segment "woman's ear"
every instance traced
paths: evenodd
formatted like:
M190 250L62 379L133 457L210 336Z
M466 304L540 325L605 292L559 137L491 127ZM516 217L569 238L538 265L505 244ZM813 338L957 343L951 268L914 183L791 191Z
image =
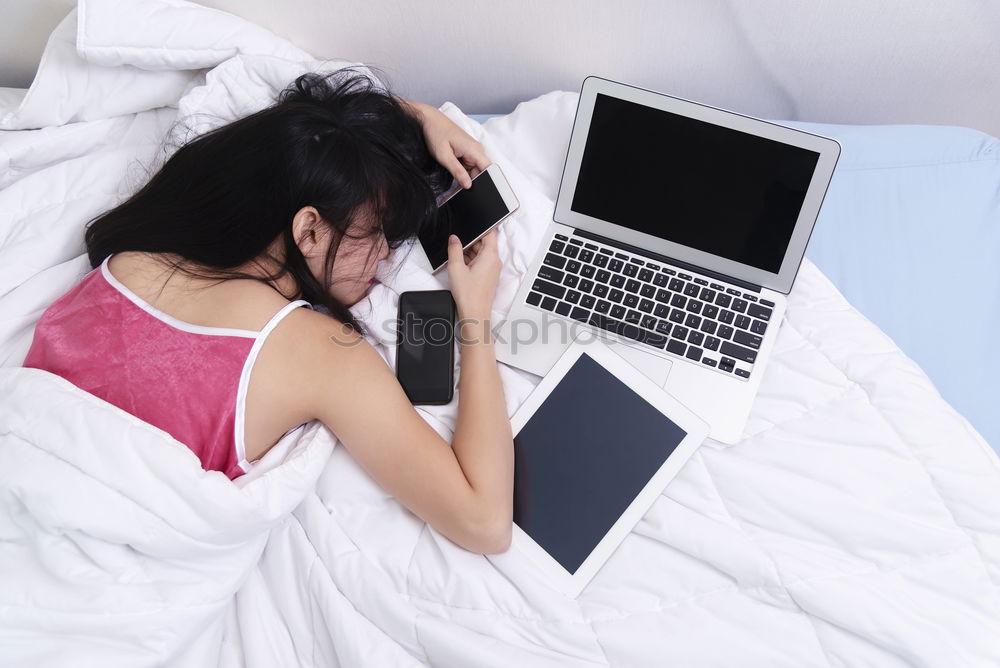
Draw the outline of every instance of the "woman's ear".
M304 257L308 257L316 247L321 234L320 224L322 219L317 210L312 205L300 208L293 217L292 224L292 231L293 239Z

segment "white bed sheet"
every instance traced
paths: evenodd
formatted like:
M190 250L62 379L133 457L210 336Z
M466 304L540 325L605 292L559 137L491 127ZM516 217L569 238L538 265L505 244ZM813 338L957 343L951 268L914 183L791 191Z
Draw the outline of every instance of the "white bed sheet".
M576 601L560 596L514 551L492 561L462 550L419 521L379 488L321 426L295 435L237 485L198 470L185 447L44 373L14 368L0 370L0 577L0 662L42 663L73 655L99 665L547 665L986 666L1000 663L1000 465L995 454L894 343L851 307L813 264L804 262L743 442L731 447L707 441ZM96 35L130 34L128 49L88 49L88 32L78 33L77 50L49 59L38 81L53 83L80 72L60 59L84 58L112 84L137 64L188 77L173 107L146 110L150 98L118 101L119 115L3 135L0 201L0 363L18 365L41 311L85 273L81 226L141 181L141 165L157 158L160 140L177 119L224 121L263 105L298 73L324 64L291 56L283 41L228 17L174 1L133 3L85 2ZM505 313L551 213L576 97L553 92L481 127L449 104L444 111L482 141L517 190L523 208L501 227L502 276L494 316ZM370 340L391 364L392 341L383 324L394 317L397 292L439 285L401 252L357 313L371 328ZM211 519L232 547L233 559L210 560L212 548L151 527L188 524L206 536L195 509L223 502ZM199 37L219 52L213 70L187 70L198 44L179 44L173 71L170 45ZM538 379L513 369L501 369L511 413ZM163 501L154 488L120 481L122 475L155 481L159 469L174 490L188 490L187 505ZM454 405L420 410L446 436L456 418ZM96 109L88 91L67 85L64 108ZM100 516L88 514L86 488L113 488ZM113 596L88 597L87 583L100 582ZM59 568L31 566L55 552ZM40 473L48 466L63 473L65 485ZM251 35L228 51L224 35ZM132 442L149 450L118 460ZM259 561L245 557L266 539ZM31 103L47 113L41 92ZM16 117L31 128L31 110Z

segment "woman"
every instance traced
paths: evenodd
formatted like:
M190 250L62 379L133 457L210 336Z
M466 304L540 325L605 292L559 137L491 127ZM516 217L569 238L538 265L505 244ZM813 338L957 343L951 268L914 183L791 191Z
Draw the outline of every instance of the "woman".
M434 108L396 99L359 74L347 71L330 76L304 75L280 95L276 105L212 131L179 148L139 192L87 226L86 243L93 271L42 315L24 365L49 370L167 432L192 449L205 467L235 479L291 429L315 419L321 420L379 484L417 515L462 547L485 554L507 550L511 531L513 464L511 431L487 323L500 269L494 233L465 255L457 238L450 239L448 273L460 320L461 362L458 418L451 447L415 412L390 369L363 337L348 307L363 298L388 251L434 217L436 197L454 177L466 188L471 182L467 169L483 169L489 164L481 146ZM329 315L302 306L324 306Z

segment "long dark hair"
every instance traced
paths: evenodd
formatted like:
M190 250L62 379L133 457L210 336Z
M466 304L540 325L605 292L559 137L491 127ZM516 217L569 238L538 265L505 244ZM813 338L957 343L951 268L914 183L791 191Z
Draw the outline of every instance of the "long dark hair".
M332 315L358 331L360 326L348 309L330 294L329 276L339 243L345 235L359 236L350 223L360 215L379 224L360 232L364 235L383 233L391 249L435 219L437 196L449 186L452 178L429 154L419 121L405 104L361 73L347 69L326 75L304 74L278 95L277 104L201 135L177 149L141 189L123 203L92 220L84 235L91 267L96 267L109 255L128 250L179 256L179 260L164 260L175 271L209 279L252 278L268 283L289 274L296 280L299 297L328 309ZM313 276L293 237L291 220L299 208L312 205L334 232L322 283ZM234 270L263 255L279 239L284 252L276 273L265 277Z

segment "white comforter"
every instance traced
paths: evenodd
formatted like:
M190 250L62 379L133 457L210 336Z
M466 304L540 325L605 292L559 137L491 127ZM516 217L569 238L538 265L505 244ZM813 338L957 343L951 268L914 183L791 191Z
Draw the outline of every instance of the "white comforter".
M708 440L575 602L559 595L514 550L491 561L458 548L419 521L379 488L319 424L293 432L235 486L219 474L202 472L192 453L163 433L41 371L19 369L40 312L84 274L83 223L137 187L160 153L160 141L179 118L198 130L263 106L299 72L338 65L319 62L269 33L236 18L182 2L87 0L54 34L30 94L0 90L0 133L0 400L0 665L449 666L991 666L1000 664L1000 466L995 455L894 344L848 305L809 261L802 268L743 442L729 448ZM478 126L450 104L444 110L480 139L513 183L523 208L501 228L505 262L495 313L503 315L551 213L576 96L556 92L520 106L512 115ZM398 291L438 286L404 251L356 313L370 326L370 338L391 364L391 338L386 332ZM513 412L538 379L503 367L508 408ZM424 410L430 423L447 436L455 421L454 405Z

